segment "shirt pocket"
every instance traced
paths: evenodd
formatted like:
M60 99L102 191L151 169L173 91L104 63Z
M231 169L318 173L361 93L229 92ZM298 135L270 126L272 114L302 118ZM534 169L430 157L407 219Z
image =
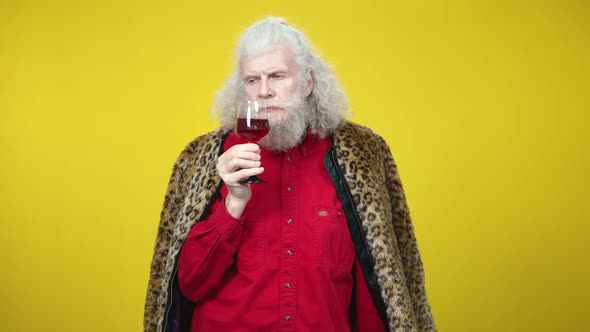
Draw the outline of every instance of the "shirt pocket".
M314 243L314 255L317 266L321 269L325 269L337 274L350 274L354 262L355 254L354 247L346 219L342 210L334 208L316 207L313 212L314 214L313 219Z
M255 211L247 211L245 214L245 218L239 246L238 246L236 258L236 265L238 270L254 270L260 268L263 264L264 266L266 249L265 240L265 232L264 223L259 212Z

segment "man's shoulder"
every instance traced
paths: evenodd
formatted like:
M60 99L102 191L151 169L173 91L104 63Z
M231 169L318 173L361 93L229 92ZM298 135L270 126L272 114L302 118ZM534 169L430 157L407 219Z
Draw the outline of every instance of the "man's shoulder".
M381 164L382 160L391 158L391 153L388 144L381 136L371 129L362 125L348 121L341 124L334 132L334 145L336 152L341 164L344 165L349 162L363 162L367 167Z
M221 128L217 128L217 129L197 137L187 144L183 150L180 154L177 161L181 163L187 160L208 155L212 153L216 155L219 151L221 143L226 136L227 135L227 131Z
M365 126L347 120L342 122L336 129L334 133L334 138L336 143L343 144L383 144L384 142L383 138L373 130Z

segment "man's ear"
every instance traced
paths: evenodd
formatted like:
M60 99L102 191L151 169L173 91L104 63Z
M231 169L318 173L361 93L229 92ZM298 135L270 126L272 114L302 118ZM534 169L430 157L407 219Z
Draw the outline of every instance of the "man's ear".
M305 97L308 97L311 93L313 91L314 85L313 72L311 68L308 68L306 72L306 76L305 78L307 82L305 89Z

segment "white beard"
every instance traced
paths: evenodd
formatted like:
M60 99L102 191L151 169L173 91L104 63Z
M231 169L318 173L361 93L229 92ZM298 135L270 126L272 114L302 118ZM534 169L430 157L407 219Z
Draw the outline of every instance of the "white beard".
M276 152L284 152L294 147L303 141L310 121L311 111L308 102L302 95L297 93L294 97L285 102L267 101L267 106L274 106L284 108L281 110L276 110L269 114L269 133L259 141L259 144L266 149Z

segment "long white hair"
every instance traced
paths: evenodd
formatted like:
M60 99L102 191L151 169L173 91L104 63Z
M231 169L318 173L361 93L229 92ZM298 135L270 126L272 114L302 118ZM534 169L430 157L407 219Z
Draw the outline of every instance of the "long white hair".
M235 121L235 106L244 95L244 89L241 77L240 58L244 55L256 54L270 47L281 45L287 45L292 50L299 73L301 82L306 81L307 73L311 73L314 83L313 91L306 99L309 104L309 109L312 113L309 117L309 130L321 137L325 137L330 131L334 130L349 113L348 101L332 70L319 56L314 54L312 47L302 32L289 25L284 18L268 17L248 27L239 40L237 49L233 57L236 63L235 70L226 81L217 94L211 111L213 115L220 119L222 128L232 129Z

